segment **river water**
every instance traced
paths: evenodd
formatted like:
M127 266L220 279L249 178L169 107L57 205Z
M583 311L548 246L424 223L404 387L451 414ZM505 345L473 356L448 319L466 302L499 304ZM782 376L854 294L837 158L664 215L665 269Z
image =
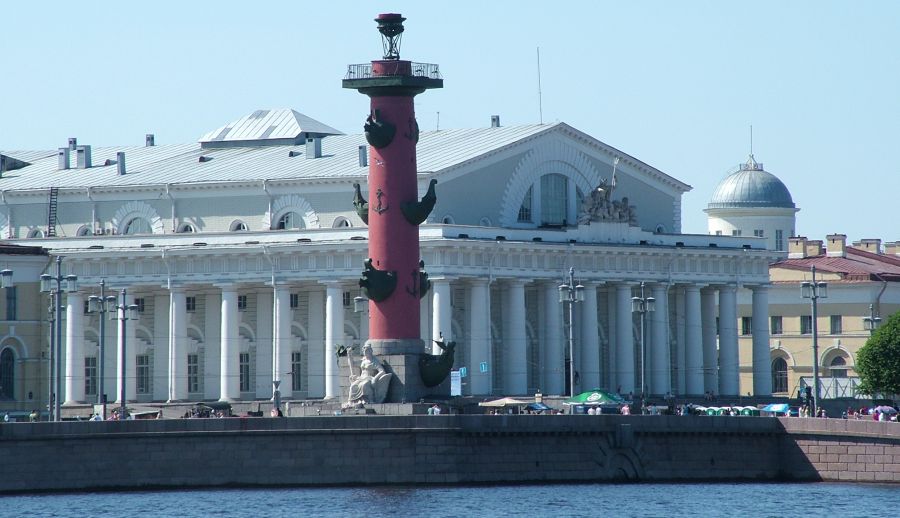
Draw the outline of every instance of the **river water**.
M16 495L0 497L0 516L55 517L118 517L123 516L188 517L344 516L475 517L524 516L533 517L661 517L680 516L703 517L758 517L826 516L830 518L899 516L900 485L818 483L798 484L770 483L642 484L580 484L485 486L322 488L237 489Z

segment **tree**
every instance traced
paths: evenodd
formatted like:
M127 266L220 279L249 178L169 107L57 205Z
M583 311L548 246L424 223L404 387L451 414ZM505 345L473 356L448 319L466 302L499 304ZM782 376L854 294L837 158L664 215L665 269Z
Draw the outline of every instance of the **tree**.
M874 395L878 394L885 395L900 394L900 312L896 312L885 323L877 329L858 352L856 362L856 369L862 379L857 391L865 394Z

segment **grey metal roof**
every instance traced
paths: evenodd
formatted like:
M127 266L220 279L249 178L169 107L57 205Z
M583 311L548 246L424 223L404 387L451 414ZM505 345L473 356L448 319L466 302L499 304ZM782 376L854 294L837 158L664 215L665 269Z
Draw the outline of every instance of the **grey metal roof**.
M92 168L57 170L57 151L0 151L4 154L20 159L25 158L33 165L5 173L0 180L0 191L41 190L51 187L66 188L145 186L154 185L277 180L358 178L367 175L367 168L358 166L358 146L368 145L363 134L346 135L337 134L322 138L321 158L306 159L304 145L268 145L237 147L203 148L197 143L151 146L117 147L92 147ZM585 135L563 123L553 124L440 130L421 133L417 149L417 166L420 173L439 173L515 145L544 133L565 132L580 140ZM241 118L247 123L234 126L235 136L264 135L265 121L287 120L286 126L310 120L293 110L280 110ZM114 161L119 151L125 152L126 174L119 176L115 165L102 165L108 160ZM302 130L337 131L325 126L310 126ZM660 176L680 184L676 180L648 166ZM252 128L251 119L261 123ZM598 147L607 145L595 140ZM75 166L74 154L69 161ZM216 130L206 135L219 134Z
M757 163L751 155L747 163L742 165L739 171L733 173L721 181L716 188L708 206L709 209L758 207L779 208L796 208L790 193L784 184L775 176L763 170L762 164Z
M303 133L310 133L322 135L340 135L344 133L291 109L278 109L276 110L257 110L239 119L214 130L202 136L198 142L204 143L213 142L238 142L287 139L295 139Z

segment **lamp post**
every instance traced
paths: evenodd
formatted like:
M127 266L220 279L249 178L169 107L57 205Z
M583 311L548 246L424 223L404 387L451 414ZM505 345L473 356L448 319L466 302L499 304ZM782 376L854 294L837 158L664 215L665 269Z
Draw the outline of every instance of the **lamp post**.
M880 324L882 318L878 316L877 317L874 308L874 304L869 304L869 311L870 315L863 318L864 325L864 329L869 331L870 335L874 334L874 332Z
M116 296L105 296L105 280L101 278L100 285L100 296L93 295L88 298L88 312L92 314L96 313L100 315L99 322L99 327L98 390L98 394L97 403L102 407L102 416L105 421L107 416L106 411L105 376L105 333L106 326L104 320L107 313L115 310L114 306L116 301ZM113 310L108 308L113 306Z
M50 293L53 305L55 326L51 333L55 333L55 338L51 335L51 349L56 349L51 353L55 358L55 366L54 391L50 394L53 402L53 420L61 422L60 397L62 390L62 367L61 363L62 353L62 301L63 281L65 280L65 292L70 293L77 292L77 276L73 275L62 276L61 270L62 256L56 256L56 275L44 274L40 275L40 292L45 293ZM52 284L55 280L55 289Z
M122 342L122 348L120 354L120 380L119 378L120 392L119 396L120 402L120 410L119 419L124 420L127 414L126 401L126 391L127 347L127 321L132 320L136 321L139 320L139 308L137 304L127 304L126 294L126 289L122 289L120 293L121 302L117 304L117 300L115 296L110 296L105 299L107 305L106 310L111 313L111 320L120 320L119 331Z
M574 273L574 268L570 266L567 282L562 284L558 287L560 303L568 303L568 312L569 316L568 323L569 370L569 387L570 397L574 396L575 388L574 337L574 304L580 302L584 302L584 286L580 284L575 284Z
M641 386L641 407L643 410L643 403L645 395L647 391L646 382L646 355L645 338L646 334L645 329L645 315L646 313L655 311L655 298L645 296L645 284L642 280L640 284L640 297L632 297L632 313L640 313L640 339L641 345L640 349L641 357L641 374L640 378Z
M47 407L48 417L48 421L53 421L53 407L55 371L55 313L55 303L56 293L49 293L49 305L47 309L48 314L47 319L50 328L48 364L48 403Z
M819 386L818 350L817 333L817 300L820 298L827 298L827 283L820 281L816 282L816 269L813 265L811 268L811 281L805 281L801 283L801 294L803 298L807 298L811 300L812 349L813 355L813 395L812 416L818 416Z

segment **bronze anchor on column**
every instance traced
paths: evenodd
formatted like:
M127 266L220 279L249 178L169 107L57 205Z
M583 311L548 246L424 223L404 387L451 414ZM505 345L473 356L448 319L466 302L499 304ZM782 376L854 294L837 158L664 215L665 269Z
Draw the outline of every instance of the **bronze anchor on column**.
M373 210L379 214L381 214L389 209L389 205L383 205L382 198L385 195L381 188L378 188L376 192L376 197L378 201L378 204Z

